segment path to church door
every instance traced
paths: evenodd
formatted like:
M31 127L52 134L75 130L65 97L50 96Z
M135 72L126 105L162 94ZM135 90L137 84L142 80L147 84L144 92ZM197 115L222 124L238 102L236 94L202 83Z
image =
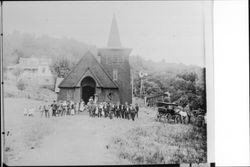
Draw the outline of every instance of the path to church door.
M92 96L94 99L94 95L96 90L96 84L94 79L90 77L87 77L83 79L81 83L81 97L84 101L86 105L87 104L89 100L90 97Z

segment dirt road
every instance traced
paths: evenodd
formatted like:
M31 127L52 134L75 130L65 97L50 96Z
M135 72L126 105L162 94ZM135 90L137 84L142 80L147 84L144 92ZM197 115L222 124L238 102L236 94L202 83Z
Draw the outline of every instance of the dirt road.
M111 120L108 118L90 118L87 114L83 115L79 115L53 118L48 119L44 118L40 118L38 112L34 118L28 118L30 122L34 123L40 121L40 122L47 121L49 128L53 128L53 132L41 139L40 144L23 150L19 152L19 159L13 160L8 163L10 165L49 165L102 165L123 164L127 164L130 162L119 160L115 154L111 150L109 145L112 137L124 135L124 133L133 128L140 126L146 126L148 123L150 118L146 112L142 112L140 116L142 118L134 121L115 118ZM36 135L36 133L32 133L31 135Z
M46 137L43 141L39 148L32 149L22 153L22 158L16 162L19 165L83 165L89 165L114 164L118 164L122 163L109 151L108 147L109 141L113 135L118 135L133 126L134 122L125 120L112 120L101 118L90 118L86 115L82 115L80 116L75 116L63 118L58 118L57 124L54 133Z

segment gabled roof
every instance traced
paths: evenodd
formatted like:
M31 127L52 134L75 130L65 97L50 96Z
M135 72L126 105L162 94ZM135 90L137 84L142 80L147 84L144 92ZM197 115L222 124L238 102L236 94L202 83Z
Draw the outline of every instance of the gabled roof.
M76 65L65 78L65 79L60 83L59 88L70 88L79 87L80 85L81 80L86 76L92 76L93 78L96 82L98 87L109 88L118 88L118 87L116 83L112 81L112 79L109 75L105 70L102 65L98 62L92 53L88 51L80 60Z
M83 74L78 82L77 81L76 87L80 87L81 83L81 82L84 78L89 76L90 77L94 79L96 83L96 86L99 87L103 87L103 86L99 80L96 76L96 74L95 76L93 72L91 72L91 71L88 67L85 72Z

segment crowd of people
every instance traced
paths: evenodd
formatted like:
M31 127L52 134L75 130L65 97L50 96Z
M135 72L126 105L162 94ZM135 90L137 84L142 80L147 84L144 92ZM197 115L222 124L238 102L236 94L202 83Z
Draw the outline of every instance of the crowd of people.
M52 104L48 105L44 105L39 108L42 117L44 116L47 118L51 117L50 116L54 117L72 115L76 115L84 112L88 112L90 117L107 117L111 119L116 118L126 119L130 120L130 119L134 121L137 116L138 119L139 105L137 104L133 105L126 102L125 103L124 105L119 103L115 104L108 102L102 102L98 103L94 101L92 97L88 100L90 101L86 104L82 99L80 102L68 101L60 101L56 102L55 99Z

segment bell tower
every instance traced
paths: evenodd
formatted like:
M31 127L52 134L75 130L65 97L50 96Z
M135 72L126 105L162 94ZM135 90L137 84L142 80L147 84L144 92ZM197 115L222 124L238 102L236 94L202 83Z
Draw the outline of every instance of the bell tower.
M129 60L129 56L132 50L133 49L122 47L117 23L115 15L114 14L112 21L110 32L107 44L107 47L98 49L98 54L100 57L100 61L103 66L112 78L113 81L117 83L119 91L119 93L120 103L125 104L125 102L132 103L132 90L131 77Z

